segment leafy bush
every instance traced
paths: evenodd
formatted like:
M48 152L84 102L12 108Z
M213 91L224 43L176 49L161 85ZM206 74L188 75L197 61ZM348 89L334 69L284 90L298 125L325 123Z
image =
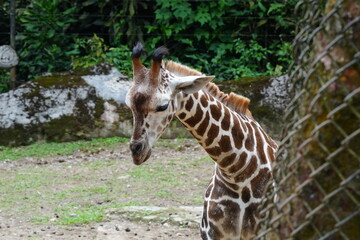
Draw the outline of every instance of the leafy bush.
M215 74L218 80L227 79L236 79L241 77L250 76L282 74L286 71L291 60L290 47L296 21L293 11L298 0L246 0L242 1L232 0L205 1L159 0L152 1L144 0L125 0L120 3L115 1L92 1L76 0L72 2L55 0L39 0L29 1L19 0L18 5L18 32L17 45L20 62L18 73L18 79L30 79L42 72L67 70L73 67L86 67L104 61L110 61L128 76L131 72L130 50L136 41L140 41L144 43L147 49L152 50L162 45L168 46L171 52L171 58L209 74ZM89 33L95 33L94 37L88 38Z
M17 18L20 23L21 29L17 37L18 43L17 43L20 62L19 66L20 77L29 78L33 78L41 72L47 72L60 71L70 67L70 57L78 52L74 50L73 41L73 37L66 32L71 23L77 22L71 15L76 11L76 6L63 10L60 4L59 0L33 0L28 6Z
M104 39L100 38L96 34L91 38L85 38L77 39L75 47L81 54L72 57L72 62L71 64L73 68L84 68L88 67L104 62L112 63L119 71L128 76L131 76L132 72L131 54L131 50L127 46L121 45L115 48L111 48L104 43Z
M170 47L174 55L178 56L182 62L187 63L208 73L214 74L220 79L231 79L248 76L280 74L288 67L291 58L288 38L294 27L294 20L290 17L297 0L288 0L287 4L261 0L253 1L231 1L223 0L207 2L199 1L186 2L179 0L170 1L164 0L157 0L157 9L155 13L156 24L147 27L148 33L157 36L150 39L145 43L152 48L163 43Z
M106 52L108 51L109 47L104 44L104 39L100 38L95 34L92 38L80 38L76 39L76 41L75 48L79 51L80 55L72 56L72 60L71 64L73 68L86 68L97 64L106 61Z

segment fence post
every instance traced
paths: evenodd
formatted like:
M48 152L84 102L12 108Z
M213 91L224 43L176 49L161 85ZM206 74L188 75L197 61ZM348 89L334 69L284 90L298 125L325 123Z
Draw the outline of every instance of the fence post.
M15 39L16 33L16 20L15 18L16 0L11 0L10 3L10 45L15 51L16 49ZM12 67L10 70L10 89L14 89L15 88L16 76L16 67Z

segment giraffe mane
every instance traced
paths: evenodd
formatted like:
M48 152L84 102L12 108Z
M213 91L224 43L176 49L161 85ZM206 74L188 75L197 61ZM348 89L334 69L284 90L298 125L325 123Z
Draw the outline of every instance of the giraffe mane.
M248 108L250 101L249 99L241 95L236 94L232 92L229 94L223 93L215 83L210 82L205 86L204 90L211 95L234 111L241 114L245 114L247 116L252 118L252 114ZM169 71L179 76L200 76L204 74L194 69L188 67L176 62L171 61L163 62L163 67Z

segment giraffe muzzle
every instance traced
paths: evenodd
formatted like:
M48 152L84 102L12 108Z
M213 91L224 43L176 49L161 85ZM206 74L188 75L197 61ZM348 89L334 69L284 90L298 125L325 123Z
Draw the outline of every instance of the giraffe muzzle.
M130 145L130 149L133 155L138 155L143 149L143 144L140 142L132 142Z
M151 149L149 149L145 143L141 141L132 141L130 144L130 149L132 153L132 156L134 164L139 165L146 161L151 155Z

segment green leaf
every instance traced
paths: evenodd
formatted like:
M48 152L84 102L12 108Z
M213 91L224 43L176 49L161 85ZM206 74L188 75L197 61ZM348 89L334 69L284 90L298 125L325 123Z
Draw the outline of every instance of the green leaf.
M172 33L172 30L168 28L166 29L165 30L165 35L168 37L170 37Z
M68 15L74 13L76 11L76 7L71 7L73 8L70 8L64 11L63 13L64 15Z
M54 29L50 29L52 30L49 30L47 34L48 38L53 38L55 34L55 30Z
M184 3L177 7L175 11L174 10L174 15L176 18L180 18L184 19L191 15L191 11L192 12L190 4L186 2L184 2Z
M97 0L87 0L83 2L82 5L85 6L89 6L97 2Z
M211 19L211 18L210 14L201 12L197 14L196 17L197 20L201 25L202 26L206 23L210 21Z
M24 10L23 13L25 15L31 16L32 14L32 12L28 10Z
M267 19L264 19L262 20L257 23L257 27L259 27L267 23Z
M170 20L172 17L172 12L167 9L164 9L160 8L160 9L155 10L156 18L159 24L163 24L168 25L170 21Z
M272 3L271 2L270 7L267 13L269 15L272 11L276 11L284 7L286 5L282 3Z
M62 27L66 24L65 23L60 21L56 21L56 24L61 27Z
M193 42L189 39L185 38L181 38L180 40L179 38L179 41L192 47L193 46Z
M259 7L262 11L262 12L266 12L266 7L261 3L263 2L259 1L257 2Z

